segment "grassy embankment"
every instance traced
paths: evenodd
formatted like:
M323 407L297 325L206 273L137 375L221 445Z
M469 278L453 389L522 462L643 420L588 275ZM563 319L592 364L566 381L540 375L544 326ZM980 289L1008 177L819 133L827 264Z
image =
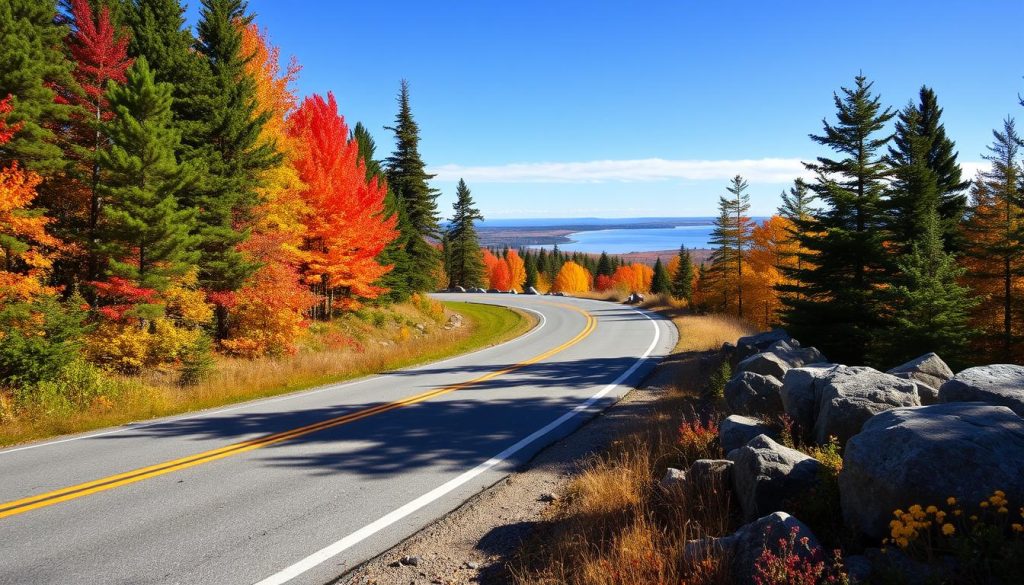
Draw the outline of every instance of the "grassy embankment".
M41 396L27 404L19 404L12 394L0 392L0 446L231 404L295 391L443 359L506 341L532 328L535 318L525 313L494 306L456 302L439 303L426 299L383 308L369 307L326 324L316 323L296 354L279 358L242 359L218 356L212 374L196 386L182 388L175 383L179 375L173 370L153 371L139 377L110 377L76 380L73 373L48 396ZM76 394L76 385L101 388L85 400L66 398ZM448 329L444 327L454 312L463 316L463 326ZM94 370L84 375L95 378Z
M686 469L694 459L723 457L717 444L717 420L722 410L716 399L707 395L709 377L718 364L705 358L727 341L733 342L754 330L731 317L715 315L689 315L680 304L654 297L642 306L670 317L679 329L679 343L660 374L670 381L666 393L651 407L650 416L636 422L635 430L614 441L609 449L587 461L559 500L547 522L509 563L514 582L520 585L635 585L655 583L729 583L725 567L714 559L696 564L684 561L684 546L688 539L728 534L737 522L724 486L710 486L695 493L662 490L657 484L668 466Z

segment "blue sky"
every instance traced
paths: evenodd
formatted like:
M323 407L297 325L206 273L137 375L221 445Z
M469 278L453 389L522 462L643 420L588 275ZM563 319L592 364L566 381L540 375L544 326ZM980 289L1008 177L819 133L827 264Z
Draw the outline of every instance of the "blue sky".
M1002 118L1024 114L1016 98L1024 89L1020 26L1024 19L1024 1L843 2L815 1L744 2L473 1L418 2L249 0L249 7L286 58L293 54L303 66L298 86L300 94L334 92L347 121L367 124L385 155L394 143L383 127L393 121L399 79L410 80L413 111L421 128L421 152L443 193L438 206L448 216L457 179L464 175L485 217L604 217L712 215L729 177L739 172L750 179L754 215L770 214L778 204L778 192L800 172L799 162L823 153L806 135L820 131L822 117L833 117L832 93L862 71L873 81L884 102L898 109L915 96L921 84L933 86L945 111L946 128L972 173ZM195 19L197 0L190 0L189 16Z

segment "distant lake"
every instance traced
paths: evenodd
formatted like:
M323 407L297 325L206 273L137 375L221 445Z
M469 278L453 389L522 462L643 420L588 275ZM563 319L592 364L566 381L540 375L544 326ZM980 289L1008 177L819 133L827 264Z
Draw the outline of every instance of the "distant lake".
M572 242L558 245L560 250L590 253L606 252L610 254L620 254L664 250L677 250L680 246L685 244L687 248L706 248L710 247L708 242L713 226L709 223L705 225L688 225L671 228L635 229L613 229L576 232L566 235ZM551 249L551 245L531 247Z

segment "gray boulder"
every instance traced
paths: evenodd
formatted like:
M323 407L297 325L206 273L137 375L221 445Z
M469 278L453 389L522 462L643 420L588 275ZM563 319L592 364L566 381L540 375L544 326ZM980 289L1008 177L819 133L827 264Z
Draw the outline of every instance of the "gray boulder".
M688 482L692 489L697 490L711 488L726 488L731 487L733 462L728 460L720 459L698 459L693 462L686 473Z
M943 403L960 402L979 402L1008 407L1020 416L1024 416L1024 367L1010 364L995 364L970 368L959 373L939 388L939 401Z
M976 403L952 403L913 408L900 408L881 413L870 419L846 445L843 468L839 480L843 516L849 526L875 538L886 537L893 510L906 508L915 503L924 506L943 503L951 496L972 504L988 497L997 489L1005 492L1008 500L1016 505L1024 502L1024 420L1005 407Z
M780 341L785 341L792 347L799 347L799 342L791 337L784 329L774 329L770 331L740 338L737 342L732 364L734 366L744 359L753 355L764 351L775 342Z
M808 526L794 517L784 512L779 511L760 518L743 526L731 535L719 538L708 538L687 542L684 551L684 558L695 560L709 557L729 559L730 583L741 585L755 585L756 562L766 548L780 554L778 543L783 539L788 540L793 532L796 532L796 554L808 561L815 561L821 553L821 544ZM806 546L800 546L799 540L806 537L808 541Z
M728 453L727 458L733 462L733 489L746 519L753 519L771 510L783 509L786 503L804 495L818 484L821 463L805 454L779 444L765 435L759 435L746 445Z
M826 361L825 357L820 351L813 347L794 347L783 339L774 343L764 350L765 352L774 354L784 361L790 368L797 367L801 367L809 364L822 363Z
M743 372L728 381L724 388L724 396L728 406L732 412L740 414L767 415L782 413L782 404L779 392L782 385L780 381L773 376L767 376L751 372Z
M827 443L834 435L842 445L859 432L866 421L877 414L893 408L921 406L915 383L866 367L841 367L830 371L824 378L819 399L820 404L814 426L813 439L820 444Z
M761 352L747 358L739 362L733 371L735 375L744 372L751 372L767 376L772 376L781 381L790 367L788 363L776 354L765 352Z
M844 367L833 364L816 364L788 370L783 380L783 385L780 391L780 397L783 405L784 411L797 426L800 433L808 437L814 426L817 413L820 408L820 401L821 391L828 376L835 368Z
M770 436L774 439L778 439L777 433L767 424L758 419L739 415L730 415L719 424L719 442L723 452L727 453L745 445L752 439L763 434Z
M935 353L928 353L887 371L891 375L913 381L918 383L918 392L923 405L934 404L938 402L938 389L947 381L953 378L954 374L947 364Z
M675 468L667 468L665 473L659 483L660 487L668 491L680 490L685 488L687 480L687 474L685 471Z

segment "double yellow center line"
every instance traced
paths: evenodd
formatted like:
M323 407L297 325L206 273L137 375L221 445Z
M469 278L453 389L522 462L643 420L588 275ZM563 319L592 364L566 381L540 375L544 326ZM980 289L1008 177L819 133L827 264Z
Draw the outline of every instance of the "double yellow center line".
M432 390L400 400L376 406L308 425L184 457L21 499L0 504L0 519L137 482L279 443L431 399L449 393L467 388L526 367L559 353L578 343L591 334L596 326L596 319L588 313L573 306L558 304L584 315L587 324L582 331L570 340L533 358L455 385Z

